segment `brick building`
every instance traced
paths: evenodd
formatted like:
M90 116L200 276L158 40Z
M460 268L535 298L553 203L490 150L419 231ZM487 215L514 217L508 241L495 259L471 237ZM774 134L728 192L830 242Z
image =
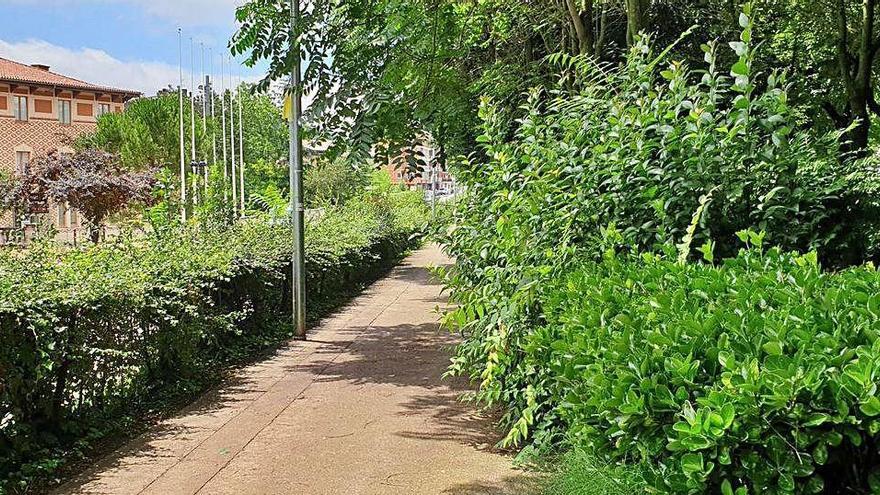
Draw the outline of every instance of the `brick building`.
M100 86L51 72L49 67L44 65L26 65L0 57L0 170L12 174L26 166L33 157L53 151L72 152L70 142L84 133L95 130L98 117L106 113L123 111L125 102L140 95L138 92ZM76 228L79 224L78 215L63 205L51 205L48 216L59 231ZM7 214L2 217L2 227L12 227L12 216Z
M436 186L436 194L449 194L453 192L455 184L454 179L448 171L440 169L436 162L437 150L428 144L422 144L415 147L413 151L403 150L399 155L391 157L382 167L390 176L393 184L402 185L411 190L432 191L427 194L433 194ZM417 170L410 170L408 164L411 151L415 153L424 165Z

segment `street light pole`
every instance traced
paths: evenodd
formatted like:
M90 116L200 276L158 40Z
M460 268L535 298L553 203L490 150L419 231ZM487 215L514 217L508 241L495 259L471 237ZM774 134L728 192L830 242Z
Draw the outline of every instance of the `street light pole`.
M305 278L304 255L304 211L302 193L302 140L300 132L301 106L301 60L298 27L300 16L299 0L291 0L291 50L293 50L293 63L290 88L291 108L289 119L289 135L290 158L289 162L290 198L290 209L293 231L292 287L293 298L293 320L297 338L306 338L305 315Z

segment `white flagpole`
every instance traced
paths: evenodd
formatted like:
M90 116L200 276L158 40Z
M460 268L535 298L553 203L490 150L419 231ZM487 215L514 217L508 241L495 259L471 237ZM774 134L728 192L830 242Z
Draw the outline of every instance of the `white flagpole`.
M200 41L200 56L201 58L200 63L201 73L200 77L202 86L202 115L203 133L207 132L207 110L207 77L205 71L205 52L204 43Z
M194 46L193 38L191 36L191 90L190 94L191 118L191 159L194 163L197 157L196 152L196 144L195 133L196 129L195 124L195 103L194 98L196 89L195 84L195 69Z
M184 133L183 100L183 84L182 61L182 31L179 27L178 31L179 51L179 124L180 150L180 171L181 189L180 193L181 197L181 217L184 224L187 218L186 211L186 203L187 199L186 194L186 173L185 154Z
M213 154L212 167L216 167L217 161L217 141L216 143L217 135L216 130L214 89L215 83L214 77L215 73L214 69L215 69L213 53L213 49L209 47L210 74L208 87L210 88L210 114L212 122L212 146Z
M208 79L205 70L205 52L204 43L200 41L201 69L201 76L200 74L202 89L202 123L204 137L207 137L207 99ZM205 165L203 172L203 187L206 199L207 199L208 177L208 167ZM205 157L205 162L207 162L207 157Z
M239 114L238 124L239 128L239 174L240 180L239 187L240 209L243 216L244 214L246 202L245 193L245 166L243 140L243 120L242 97L241 93L242 87L242 75L241 67L239 64L238 69L238 92Z
M231 157L232 198L233 202L233 212L236 219L238 215L238 197L236 155L235 130L234 119L235 121L234 91L232 74L231 59L228 59L230 88L230 135Z
M194 45L193 37L190 37L191 47L191 82L189 98L190 102L191 112L191 164L196 162L196 144L195 133L196 129L195 124L195 102L194 100L196 91L195 78L195 68ZM198 202L198 188L197 184L198 180L198 175L194 175L193 194L194 208Z
M224 63L223 57L221 54L220 59L220 75L219 79L220 83L221 108L222 120L222 141L223 163L223 187L224 203L228 198L228 193L227 189L228 179L228 166L227 143L226 108L225 81Z

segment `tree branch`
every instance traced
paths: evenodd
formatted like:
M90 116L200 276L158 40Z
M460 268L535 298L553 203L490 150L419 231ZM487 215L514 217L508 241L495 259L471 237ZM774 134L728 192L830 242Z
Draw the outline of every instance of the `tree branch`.
M826 101L821 103L821 106L826 113L827 113L829 117L834 123L837 128L843 128L847 126L847 120L834 106L831 102Z
M568 13L578 41L578 54L587 54L592 49L591 30L585 24L580 16L580 12L576 5L574 0L564 0Z

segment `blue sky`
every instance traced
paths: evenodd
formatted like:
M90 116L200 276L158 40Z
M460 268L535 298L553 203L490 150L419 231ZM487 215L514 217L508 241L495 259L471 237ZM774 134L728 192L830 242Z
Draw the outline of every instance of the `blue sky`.
M215 70L219 71L219 53L226 53L226 43L235 29L234 10L242 0L0 0L0 19L6 20L0 34L0 56L26 63L43 63L51 66L53 71L95 83L138 90L149 95L170 84L176 85L178 76L177 28L182 28L184 35L184 85L190 85L190 36L196 41L196 72L200 71L200 43L204 43L207 72L209 47L214 49ZM245 79L252 80L260 77L262 70L241 67Z

